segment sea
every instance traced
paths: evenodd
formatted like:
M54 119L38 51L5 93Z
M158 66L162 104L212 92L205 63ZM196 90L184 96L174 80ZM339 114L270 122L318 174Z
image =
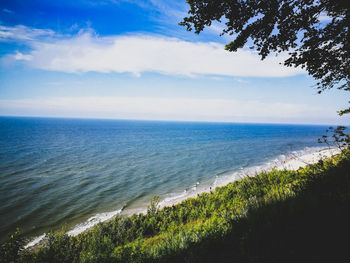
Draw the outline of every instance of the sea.
M19 227L24 236L35 242L41 239L47 232L65 229L71 235L78 234L99 222L107 220L120 213L128 214L144 210L154 195L159 195L162 205L172 204L177 198L184 198L243 177L258 170L267 170L289 158L320 150L325 147L319 144L317 139L325 133L327 126L307 125L185 122L116 120L11 117L0 117L0 242L7 240L9 235Z

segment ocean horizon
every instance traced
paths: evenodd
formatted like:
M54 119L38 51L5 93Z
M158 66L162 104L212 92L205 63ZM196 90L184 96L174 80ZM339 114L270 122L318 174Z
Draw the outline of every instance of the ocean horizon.
M74 235L101 221L106 220L119 213L128 213L145 209L153 195L158 195L163 205L177 198L189 196L198 193L209 187L213 188L244 176L256 170L268 169L292 156L298 156L325 148L316 141L325 133L328 125L282 124L162 121L64 118L29 117L0 117L0 214L0 237L3 242L18 226L28 239L40 236L49 231L64 228Z

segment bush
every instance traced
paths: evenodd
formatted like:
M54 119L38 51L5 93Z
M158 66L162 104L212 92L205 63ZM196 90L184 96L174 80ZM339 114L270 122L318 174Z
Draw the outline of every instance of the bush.
M10 262L18 262L20 256L20 252L24 249L25 241L25 239L20 235L20 231L18 227L14 234L13 234L9 236L9 240L5 243L1 245L0 252L0 261L1 263Z

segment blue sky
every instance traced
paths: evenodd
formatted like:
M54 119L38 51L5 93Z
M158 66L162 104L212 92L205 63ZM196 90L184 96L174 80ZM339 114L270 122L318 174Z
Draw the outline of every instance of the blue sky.
M199 35L187 31L178 24L186 14L188 7L184 1L132 0L118 0L36 1L13 0L0 2L0 115L27 116L138 119L200 121L294 123L323 124L350 124L349 116L338 117L336 111L347 107L348 95L340 90L330 90L319 96L314 86L315 81L301 69L287 68L279 64L287 55L271 56L262 62L254 51L243 49L235 53L226 52L223 46L231 40L229 36L219 36L222 25L216 23Z

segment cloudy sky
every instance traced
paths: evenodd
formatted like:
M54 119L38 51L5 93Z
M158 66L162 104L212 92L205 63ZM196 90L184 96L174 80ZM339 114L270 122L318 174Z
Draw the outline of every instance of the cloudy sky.
M347 107L347 93L333 89L319 96L314 86L315 82L302 69L287 68L279 64L287 55L272 56L262 61L253 50L244 49L232 54L224 50L224 45L230 41L230 36L219 36L223 26L215 23L198 36L178 24L187 13L188 7L184 0L161 1L157 0L105 0L101 1L83 0L67 1L35 0L29 1L14 0L0 2L0 116L29 116L97 118L235 122L300 123L313 124L350 124L350 117L337 117L336 111Z

